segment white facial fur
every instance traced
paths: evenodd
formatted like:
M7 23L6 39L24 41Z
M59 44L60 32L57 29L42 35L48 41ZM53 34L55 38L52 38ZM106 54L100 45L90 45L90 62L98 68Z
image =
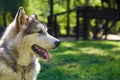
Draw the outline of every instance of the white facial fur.
M43 48L47 50L52 49L56 47L55 42L56 41L60 41L47 33L47 27L40 23L35 26L36 28L37 26L37 31L41 31L44 33L39 33L37 32L24 36L22 40L23 41L29 46L29 49L32 45L36 44Z

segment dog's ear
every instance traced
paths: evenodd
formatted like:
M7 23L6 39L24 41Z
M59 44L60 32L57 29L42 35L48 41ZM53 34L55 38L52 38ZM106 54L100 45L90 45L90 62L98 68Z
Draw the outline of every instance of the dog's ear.
M20 7L18 10L18 11L15 18L16 20L17 31L19 32L21 28L22 29L25 30L27 27L27 17L28 17L25 12L23 7ZM25 27L25 25L26 25L26 26Z
M20 25L25 24L28 22L26 20L27 16L25 12L23 7L20 7L18 10L16 17L17 24L18 22Z
M38 18L37 14L33 14L29 17L31 17L38 20Z

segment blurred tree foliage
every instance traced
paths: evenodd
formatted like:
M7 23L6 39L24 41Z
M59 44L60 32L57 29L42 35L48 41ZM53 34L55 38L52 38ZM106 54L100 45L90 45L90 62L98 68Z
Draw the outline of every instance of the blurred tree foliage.
M10 22L12 21L13 17L15 17L16 12L19 6L22 6L25 1L21 0L0 0L0 6L1 4L0 9L0 26L5 26Z
M35 13L39 16L39 19L44 21L47 22L47 18L50 14L50 0L0 0L0 26L5 26L7 25L13 20L18 9L18 7L23 6L25 8L26 12L26 13L30 15L30 14ZM101 5L101 0L70 0L70 5L69 3L70 9L73 9L77 7L78 6L101 6L102 4ZM54 10L53 14L59 13L67 10L67 0L53 0L54 5L53 8L53 12ZM66 24L67 18L66 16L68 15L64 14L66 15L62 15L57 18L58 20L59 26L62 26L60 27L61 29L61 33L66 34L65 29L67 25ZM76 23L76 16L75 12L71 12L73 13L70 13L70 27L75 27Z
M14 18L16 13L18 9L18 7L23 6L27 12L29 14L36 13L39 17L42 20L47 21L47 16L49 15L50 5L49 7L50 0L0 0L0 23L1 21L0 26L5 26L9 24L13 19ZM77 6L82 6L86 4L93 5L91 6L95 5L99 5L100 4L100 0L70 0L70 9L72 9L76 7ZM64 11L66 11L67 7L67 0L53 0L54 2L54 14ZM62 15L60 19L59 17L59 21L65 22L66 19L65 18L66 14L65 16L62 17ZM73 21L70 22L75 22L74 20L75 16L74 12L71 16L73 20ZM64 23L61 24L64 25Z

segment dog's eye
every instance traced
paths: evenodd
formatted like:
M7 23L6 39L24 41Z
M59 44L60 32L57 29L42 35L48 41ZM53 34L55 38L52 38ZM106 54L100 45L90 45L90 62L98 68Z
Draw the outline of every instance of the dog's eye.
M39 31L37 32L41 34L45 33L41 30Z

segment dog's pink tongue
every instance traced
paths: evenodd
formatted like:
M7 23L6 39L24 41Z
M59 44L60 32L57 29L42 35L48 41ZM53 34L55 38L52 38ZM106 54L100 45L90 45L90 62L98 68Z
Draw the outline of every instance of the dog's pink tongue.
M48 63L49 65L50 63L50 56L48 52L46 51L44 51L44 56L45 56Z
M48 63L49 65L50 63L50 57L49 53L46 53L46 59Z

